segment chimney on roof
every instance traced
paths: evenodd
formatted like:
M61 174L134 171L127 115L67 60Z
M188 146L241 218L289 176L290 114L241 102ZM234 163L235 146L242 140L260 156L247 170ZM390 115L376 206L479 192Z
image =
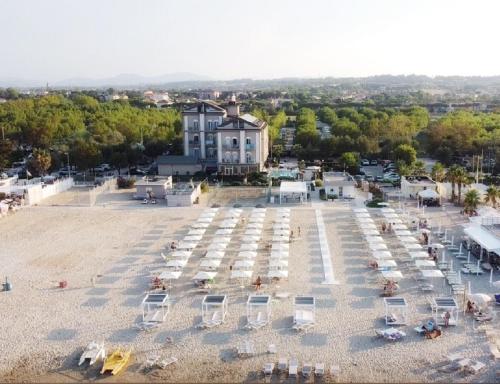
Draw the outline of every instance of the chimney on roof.
M230 116L236 116L236 117L240 115L240 106L238 102L237 104L236 97L234 94L232 95L227 107L227 115Z

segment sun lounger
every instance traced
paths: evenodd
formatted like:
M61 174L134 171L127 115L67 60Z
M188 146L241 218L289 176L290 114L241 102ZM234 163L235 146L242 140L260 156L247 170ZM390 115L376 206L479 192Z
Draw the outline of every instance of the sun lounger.
M159 322L152 322L144 321L134 325L135 330L136 329L142 331L149 332L159 327L161 323Z
M277 353L277 349L275 344L269 344L267 352L270 354L275 354Z
M265 363L264 368L263 366L264 375L267 376L271 376L273 373L274 367L274 363Z
M93 365L96 361L100 360L104 360L106 355L104 347L104 343L90 342L82 354L79 361L79 366L86 362L90 363L88 365Z
M293 358L290 361L289 367L288 371L289 377L293 378L297 377L298 371L298 363L297 359Z
M160 358L157 363L158 367L162 369L164 369L168 366L177 362L179 360L175 357L169 357L162 359Z
M486 366L487 365L479 361L471 361L465 368L465 372L471 374L475 374L479 372L485 368Z
M296 310L295 312L294 319L294 323L293 328L297 330L306 330L310 328L315 325L314 319L314 315L312 311L304 310Z
M278 360L278 365L277 367L279 372L283 372L287 371L288 367L288 362L287 358L280 357Z
M330 372L329 372L331 377L333 378L337 378L339 376L340 372L340 367L336 365L332 365L330 368Z
M311 376L313 367L311 362L304 362L303 364L302 371L302 375L304 378L308 378Z
M247 340L241 343L237 346L237 356L241 358L253 356L255 354L255 350L253 342Z
M500 351L497 345L492 343L490 343L489 346L490 353L493 359L495 360L499 360L500 358Z
M315 365L314 372L317 377L320 377L324 375L324 363L316 363Z

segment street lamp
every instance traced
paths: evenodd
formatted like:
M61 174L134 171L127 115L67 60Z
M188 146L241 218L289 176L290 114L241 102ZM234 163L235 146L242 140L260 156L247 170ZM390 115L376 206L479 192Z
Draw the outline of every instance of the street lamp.
M70 163L69 156L69 151L67 152L65 152L65 154L67 157L67 161L68 177L72 176L71 175Z

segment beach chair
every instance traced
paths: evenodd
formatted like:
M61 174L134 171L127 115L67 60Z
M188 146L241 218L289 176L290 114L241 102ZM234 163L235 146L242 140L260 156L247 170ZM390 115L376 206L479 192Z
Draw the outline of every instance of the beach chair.
M267 377L271 376L273 373L274 367L274 363L270 362L272 363L265 363L264 367L263 368L264 375Z
M269 343L267 352L270 354L275 354L277 353L277 349L275 344L270 344Z
M298 373L298 362L296 358L292 358L290 361L289 367L288 370L288 374L290 378L296 378Z
M471 374L476 374L484 369L485 369L486 366L487 365L479 361L471 361L465 368L465 372Z
M305 362L303 363L302 372L302 376L307 379L308 378L311 376L313 367L311 362Z
M178 360L177 358L172 356L173 357L169 357L162 359L161 358L157 361L157 365L160 369L164 369L168 366L177 362Z
M315 376L320 377L322 377L324 374L324 363L316 363L315 366L314 370Z
M278 360L278 364L277 368L279 372L286 372L288 368L288 362L287 358L280 357Z
M332 365L330 368L330 372L329 372L331 377L334 378L338 378L338 377L340 373L340 367L336 365Z
M500 360L500 351L497 346L496 344L490 343L489 346L490 353L494 361L499 360Z

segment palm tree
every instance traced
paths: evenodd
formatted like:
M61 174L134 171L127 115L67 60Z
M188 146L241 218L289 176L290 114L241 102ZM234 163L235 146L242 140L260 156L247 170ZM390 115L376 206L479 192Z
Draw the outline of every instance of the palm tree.
M471 189L465 194L464 201L464 212L470 214L474 212L477 208L480 202L480 196L476 189Z
M415 162L412 167L413 169L413 174L419 176L423 176L427 174L427 169L426 171L425 163L422 161L419 160Z
M452 187L451 196L452 203L455 199L456 195L455 195L456 175L457 175L459 171L457 170L461 167L458 165L454 164L447 170L445 179L451 183L451 189Z
M485 203L491 203L494 208L496 208L497 202L497 198L500 198L500 190L495 186L491 185L491 186L487 188L486 193L485 200L484 198Z
M457 184L458 192L458 204L461 204L461 197L462 187L466 185L470 185L472 182L472 180L468 173L468 172L465 168L461 167L459 167L456 174L455 175L455 183Z
M436 162L432 168L431 175L432 179L437 182L442 182L445 180L446 176L446 172L444 167L440 162Z

